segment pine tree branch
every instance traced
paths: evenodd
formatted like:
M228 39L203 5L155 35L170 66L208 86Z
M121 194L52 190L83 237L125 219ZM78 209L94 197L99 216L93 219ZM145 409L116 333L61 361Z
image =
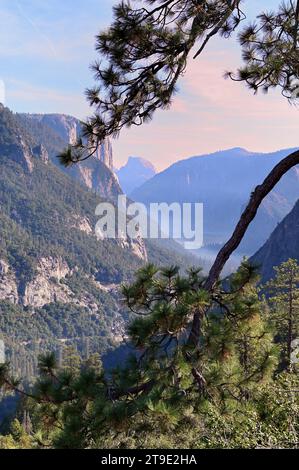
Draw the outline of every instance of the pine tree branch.
M123 391L112 390L108 391L108 398L112 399L113 400L119 399L122 397L132 395L136 396L137 395L144 392L148 392L153 388L156 383L156 381L152 380L149 381L134 387L128 388L127 390Z
M238 1L229 1L228 4L228 9L226 13L220 21L207 35L201 46L196 53L193 58L194 59L195 59L202 53L210 39L214 36L218 34L221 29L230 17L235 10L239 6L240 0L236 0Z

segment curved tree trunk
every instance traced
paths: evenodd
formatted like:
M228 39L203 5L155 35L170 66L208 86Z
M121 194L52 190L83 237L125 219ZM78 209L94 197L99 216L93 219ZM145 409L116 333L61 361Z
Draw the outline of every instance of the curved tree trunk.
M205 284L205 289L210 292L212 292L219 278L224 266L232 254L240 244L250 224L256 216L257 211L264 199L271 191L280 180L285 173L293 167L299 164L299 151L296 151L279 162L272 170L261 185L257 186L251 195L249 202L240 219L230 239L219 252L211 268ZM202 309L195 312L192 326L188 342L193 346L197 346L199 342L201 318L205 315L206 311Z

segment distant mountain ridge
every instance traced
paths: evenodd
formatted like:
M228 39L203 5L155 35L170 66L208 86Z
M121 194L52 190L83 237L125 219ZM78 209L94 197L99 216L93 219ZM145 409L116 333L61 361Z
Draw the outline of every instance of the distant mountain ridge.
M133 190L137 188L153 177L156 173L156 169L151 162L143 158L139 157L129 157L128 162L123 167L116 171L119 181L120 185L122 189L127 195L131 194Z
M225 243L231 234L254 188L263 181L266 176L277 163L295 149L288 149L270 153L264 153L250 152L241 148L235 148L211 154L195 157L179 161L154 177L132 192L131 196L134 200L148 204L152 202L180 202L202 202L204 206L204 238L206 246L214 243L221 244ZM290 212L298 198L299 176L299 168L295 167L286 174L268 197L264 201L239 250L246 254L253 254L268 238L273 230L286 214Z

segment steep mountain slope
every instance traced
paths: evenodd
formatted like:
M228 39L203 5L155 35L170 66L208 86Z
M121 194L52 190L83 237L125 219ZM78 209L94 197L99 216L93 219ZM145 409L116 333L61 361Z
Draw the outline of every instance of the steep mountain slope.
M24 372L29 376L36 368L38 352L44 350L58 350L66 344L74 344L83 355L88 341L88 350L102 352L121 341L127 313L120 299L120 284L132 278L134 271L148 261L164 264L178 263L184 266L184 259L155 247L147 250L142 240L98 240L93 233L96 222L95 208L101 200L99 196L85 189L63 173L47 159L45 151L33 152L35 148L41 149L27 132L20 126L20 122L12 112L3 108L0 114L0 223L1 228L0 249L0 338L4 339L8 356L12 361L16 370L24 377Z
M276 228L262 248L251 258L252 263L259 265L263 281L269 280L272 276L274 272L273 267L279 265L290 258L293 258L299 260L299 199L293 209Z
M19 123L34 140L37 143L44 146L49 154L51 161L56 165L60 165L57 156L64 148L70 144L74 144L81 134L81 124L79 120L71 116L56 114L17 114L16 117ZM99 148L94 157L88 160L70 168L63 168L64 172L76 181L97 193L101 196L108 199L115 200L122 192L113 169L113 154L111 142L108 138Z
M116 172L121 187L124 192L129 195L135 189L142 185L156 174L156 171L153 165L148 161L142 158L138 157L129 157L127 164L121 168Z
M61 114L19 114L20 119L23 119L23 123L30 121L32 126L39 124L40 128L45 127L52 130L57 135L58 135L63 142L69 144L75 144L82 131L81 122L76 118L72 116ZM113 153L110 139L107 138L102 146L101 145L96 154L96 158L101 161L113 172ZM39 136L41 133L39 129Z
M239 148L179 161L163 172L157 175L132 193L132 199L148 204L152 202L204 202L204 222L205 244L223 244L230 235L253 189L259 184L278 161L292 151L284 150L268 154L252 153ZM292 208L298 198L299 168L293 168L281 181L264 202L241 247L240 252L252 254L265 242L277 224Z

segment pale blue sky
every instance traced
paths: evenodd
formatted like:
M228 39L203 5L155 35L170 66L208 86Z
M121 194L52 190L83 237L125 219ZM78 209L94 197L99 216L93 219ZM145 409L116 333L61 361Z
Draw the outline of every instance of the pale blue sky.
M265 151L298 145L298 109L292 108L277 92L271 95L254 97L241 85L222 80L224 69L235 68L239 62L239 49L234 39L230 41L214 41L199 60L191 63L188 71L180 83L180 91L171 110L157 113L153 122L142 127L124 131L114 145L116 164L123 164L129 155L139 155L149 159L160 169L181 158L229 147L241 146L254 150ZM98 31L106 27L111 19L113 0L0 0L0 80L4 81L6 92L6 105L15 111L30 112L55 112L71 114L83 119L90 113L84 95L85 88L93 83L89 65L96 56L94 49L94 37ZM252 15L261 9L278 6L279 0L245 0L243 8Z

